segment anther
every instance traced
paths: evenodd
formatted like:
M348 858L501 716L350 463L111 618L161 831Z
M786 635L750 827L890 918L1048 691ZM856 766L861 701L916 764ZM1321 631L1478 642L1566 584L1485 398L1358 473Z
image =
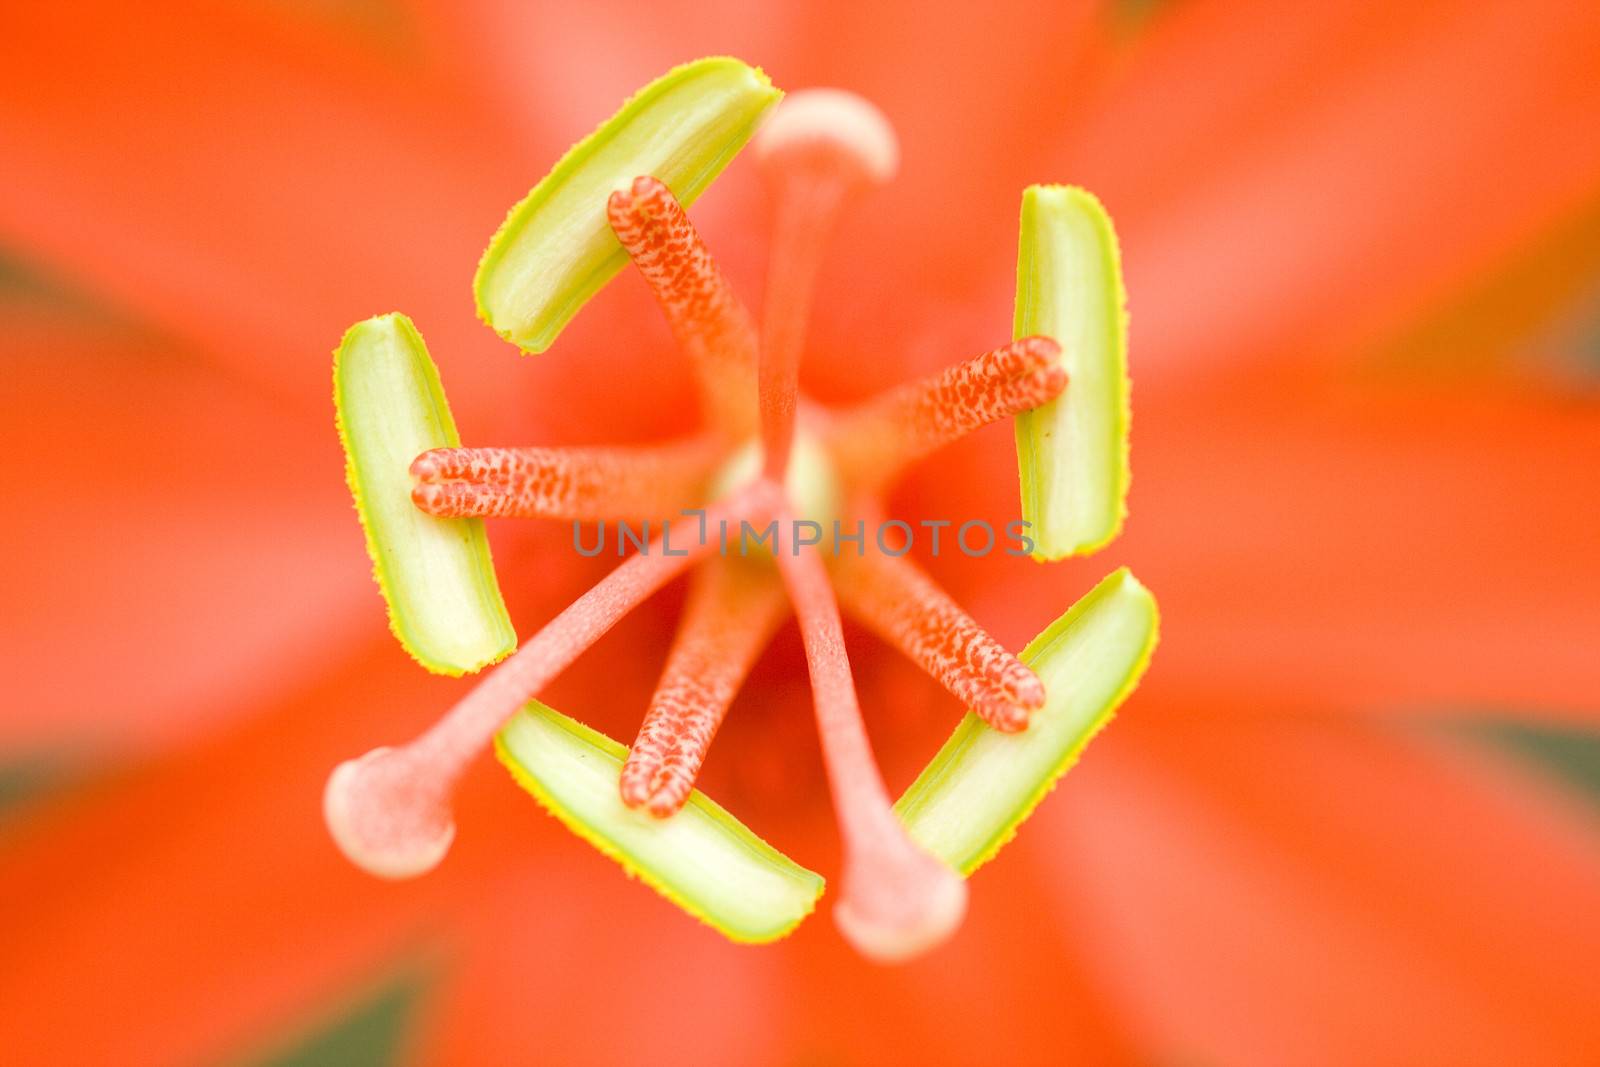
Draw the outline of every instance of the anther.
M957 873L913 842L893 812L886 789L870 749L846 655L837 603L820 557L812 550L795 551L785 542L775 554L798 618L812 682L814 706L829 784L846 854L841 897L833 912L842 934L863 954L881 962L897 962L914 957L944 941L958 927L966 908L966 883ZM781 514L779 528L793 530L792 515Z
M755 140L755 155L774 190L776 211L763 315L758 389L766 474L781 483L788 459L796 408L798 370L815 281L827 238L851 192L890 180L898 164L898 146L892 128L877 107L846 91L821 89L794 93L784 100Z
M667 817L680 809L689 796L709 746L748 671L786 613L787 605L778 577L765 563L724 558L711 560L696 572L681 626L641 729L621 772L620 789L623 801L631 807L642 807L657 817Z
M613 192L608 202L608 218L614 232L661 305L676 339L693 363L706 410L712 422L734 439L744 439L756 430L756 372L758 343L752 319L733 291L683 209L666 185L651 176L637 177L630 189Z
M711 438L701 438L660 446L594 448L445 448L424 452L412 463L411 472L418 480L411 497L418 508L438 517L538 517L582 520L666 518L701 501L722 452Z
M503 723L632 609L714 547L714 539L684 539L684 554L666 554L660 538L615 569L531 638L514 655L490 672L434 726L404 747L379 749L337 767L324 792L324 814L334 840L353 863L381 877L404 878L427 872L443 858L455 834L449 801L459 774L485 749ZM706 510L710 524L751 514L751 501L767 499L755 492L744 492Z

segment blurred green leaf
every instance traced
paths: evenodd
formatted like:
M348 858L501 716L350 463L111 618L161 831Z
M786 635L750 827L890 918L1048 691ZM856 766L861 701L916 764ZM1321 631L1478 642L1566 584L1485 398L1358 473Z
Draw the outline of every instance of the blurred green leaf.
M24 753L8 753L0 757L0 823L20 809L51 792L81 781L86 775L86 761L64 751L47 750Z
M262 0L262 4L269 9L314 21L332 29L345 29L380 47L414 49L420 38L415 14L409 5L393 0Z
M1498 750L1537 769L1575 791L1595 806L1600 807L1600 729L1495 719L1453 724L1453 731Z
M1594 306L1588 309L1578 343L1575 346L1574 361L1582 376L1591 381L1600 379L1600 293L1594 298Z
M87 291L16 249L0 245L0 305L9 304L46 309L64 315L87 318L111 318L112 312L96 301Z
M403 1063L414 1016L427 983L425 976L413 969L389 981L348 1007L345 1011L289 1044L258 1058L248 1058L242 1062L252 1067L389 1067Z

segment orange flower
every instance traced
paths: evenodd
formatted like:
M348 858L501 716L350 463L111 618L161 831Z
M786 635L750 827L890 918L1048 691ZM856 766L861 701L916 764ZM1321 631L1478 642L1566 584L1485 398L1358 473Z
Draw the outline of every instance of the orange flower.
M8 753L50 755L65 770L0 823L6 958L0 1004L10 1057L24 1063L182 1062L268 1048L335 1018L394 973L423 976L409 1033L418 1062L1107 1061L1192 1058L1237 1062L1581 1062L1593 1058L1593 816L1517 763L1427 728L1441 712L1499 710L1529 727L1593 723L1597 513L1589 499L1600 442L1594 408L1528 359L1593 279L1600 152L1588 130L1600 94L1588 69L1600 32L1585 4L1422 4L1377 15L1343 5L1185 4L1130 24L1087 9L1000 9L982 28L895 5L527 13L414 5L384 20L193 3L177 14L36 4L0 37L0 238L14 253L0 312L16 452L3 477L20 516L4 555ZM472 439L582 444L666 439L691 430L692 398L642 286L613 285L547 355L517 363L473 320L461 285L505 205L623 92L676 61L715 50L759 59L781 84L847 85L879 103L901 131L904 177L847 225L821 279L804 380L821 400L855 400L989 346L1007 319L1016 189L1044 176L1094 187L1118 218L1133 305L1137 467L1127 536L1109 551L1162 593L1166 645L1140 697L984 878L965 929L941 952L903 970L870 969L818 923L767 950L728 947L575 844L487 763L465 777L456 850L430 879L392 887L350 872L324 837L314 802L328 767L379 738L413 733L459 689L419 677L381 631L326 426L324 352L351 318L399 305L423 323ZM807 865L837 871L797 636L789 629L760 663L705 765L706 790ZM671 590L610 634L550 690L551 702L621 737L635 730L679 611ZM928 568L1003 644L1016 649L1105 567L943 557ZM893 788L924 762L958 708L907 663L848 633L869 727ZM900 515L1015 516L1009 435L991 429L916 471L891 502ZM494 528L513 619L544 620L605 571L572 559L563 528ZM759 250L729 239L757 210L754 178L735 166L694 215L738 288L759 279ZM1409 356L1460 321L1503 341L1463 370Z

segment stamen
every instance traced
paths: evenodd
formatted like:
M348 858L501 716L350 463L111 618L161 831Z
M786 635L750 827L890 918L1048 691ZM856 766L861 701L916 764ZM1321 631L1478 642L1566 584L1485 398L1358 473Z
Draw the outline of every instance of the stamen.
M630 190L613 192L607 206L611 227L662 306L675 337L695 366L704 405L711 420L735 440L745 438L756 430L756 386L757 336L751 317L732 290L700 236L667 186L652 176L637 177Z
M438 517L537 517L583 520L664 518L704 500L708 483L722 455L713 439L699 438L663 446L588 448L443 448L421 453L410 468L419 483L412 490L412 500L422 510Z
M683 539L683 554L665 554L662 539L623 563L562 612L512 656L488 674L432 728L400 748L380 748L340 765L331 775L324 794L324 814L335 842L354 863L374 874L394 879L424 874L443 858L455 834L448 802L461 772L487 745L503 723L627 613L716 545L715 538ZM765 515L764 491L744 491L707 509L706 523Z
M991 422L1009 418L1054 399L1067 386L1066 370L1059 365L1060 350L1055 340L1029 336L920 380L902 385L840 417L831 427L828 446L846 477L861 486L877 486L917 459Z
M934 581L908 560L872 551L862 555L841 552L836 565L837 585L844 607L933 676L953 695L997 730L1015 732L1027 728L1029 711L1043 705L1046 694L1041 680L958 606Z
M879 110L864 99L840 90L812 90L789 95L755 139L756 156L774 186L776 213L762 323L759 396L766 475L781 484L787 463L796 409L798 369L815 282L825 242L851 192L888 181L898 165L898 147L892 128Z
M748 671L782 619L787 606L778 577L764 564L726 558L711 560L696 573L681 627L640 731L623 768L620 781L622 800L631 807L643 807L658 818L678 812L689 796L709 746Z
M960 876L913 842L893 812L864 729L846 655L837 603L820 557L810 548L796 553L786 540L775 553L799 621L812 683L815 712L834 805L845 848L845 867L841 897L833 913L841 932L863 954L884 963L908 959L944 941L960 923L966 907L966 884ZM781 530L793 531L792 517L784 513L778 520Z

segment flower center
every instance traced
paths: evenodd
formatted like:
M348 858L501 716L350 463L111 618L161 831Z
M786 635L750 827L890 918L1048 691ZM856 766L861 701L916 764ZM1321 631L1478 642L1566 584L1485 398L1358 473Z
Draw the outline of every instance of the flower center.
M796 519L815 522L827 533L831 533L833 523L841 516L843 485L835 460L818 435L802 426L795 432L783 480L784 493ZM764 447L761 439L752 439L727 458L712 482L711 497L717 499L765 478Z
M440 862L454 835L448 804L455 782L504 722L626 613L682 571L694 568L685 617L618 783L624 803L665 819L682 807L718 728L748 671L792 604L804 640L825 764L847 858L837 923L862 953L887 961L913 955L949 935L965 910L965 882L911 840L894 814L864 729L843 641L836 586L845 606L999 730L1020 730L1045 697L1040 681L908 560L882 552L869 535L856 551L838 551L834 520L877 522L881 490L903 467L969 431L1050 401L1067 385L1055 343L1041 337L1017 341L848 411L829 414L801 403L798 372L815 283L828 235L853 196L893 176L898 154L893 132L875 107L845 92L821 90L789 96L756 140L756 154L775 197L774 235L760 333L671 192L657 179L642 175L607 201L608 223L657 298L695 373L707 426L686 441L645 448L451 448L423 453L412 465L416 507L435 515L581 519L670 518L686 508L703 509L699 537L676 535L628 559L490 672L432 728L405 746L380 748L336 768L325 793L325 812L335 840L356 863L386 878L416 875ZM749 558L722 550L718 524L775 526L768 553ZM798 532L815 525L815 541Z

